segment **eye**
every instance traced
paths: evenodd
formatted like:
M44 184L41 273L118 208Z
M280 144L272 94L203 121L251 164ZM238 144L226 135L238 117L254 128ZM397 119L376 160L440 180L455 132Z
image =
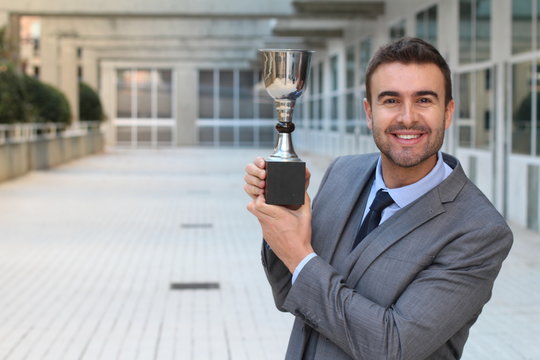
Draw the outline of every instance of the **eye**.
M398 100L394 98L386 98L388 99L384 99L383 102L385 104L394 104L398 103Z
M420 103L425 104L430 103L433 101L429 98L425 97L421 98L417 101Z

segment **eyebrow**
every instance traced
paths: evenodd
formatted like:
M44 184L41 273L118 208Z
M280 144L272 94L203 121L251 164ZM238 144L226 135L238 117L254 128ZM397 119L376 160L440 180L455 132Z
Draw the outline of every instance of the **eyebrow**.
M439 97L437 93L431 90L422 90L414 93L415 96L425 96L427 95L432 96L438 99ZM379 100L384 97L390 96L391 97L397 97L400 95L399 92L393 91L382 91L382 92L378 94L377 99Z

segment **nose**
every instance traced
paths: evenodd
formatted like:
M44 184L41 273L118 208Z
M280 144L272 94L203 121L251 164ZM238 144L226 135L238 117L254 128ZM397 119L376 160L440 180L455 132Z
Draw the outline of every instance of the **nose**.
M409 127L416 122L416 117L414 107L412 103L408 102L404 102L402 106L400 115L398 121L402 123L404 126Z

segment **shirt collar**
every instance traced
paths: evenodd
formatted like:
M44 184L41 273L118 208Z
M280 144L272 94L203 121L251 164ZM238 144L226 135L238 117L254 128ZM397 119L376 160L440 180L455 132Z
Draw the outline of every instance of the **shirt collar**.
M390 189L385 184L382 175L381 157L379 157L377 164L374 185L375 190L382 189L386 190L399 208L403 208L417 199L441 183L453 170L443 161L442 151L438 151L437 156L438 160L435 166L425 177L414 183L403 187Z

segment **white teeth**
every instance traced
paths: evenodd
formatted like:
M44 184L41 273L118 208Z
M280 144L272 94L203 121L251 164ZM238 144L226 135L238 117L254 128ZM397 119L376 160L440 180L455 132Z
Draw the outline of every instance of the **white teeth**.
M407 140L419 138L421 136L419 135L396 135L398 138Z

